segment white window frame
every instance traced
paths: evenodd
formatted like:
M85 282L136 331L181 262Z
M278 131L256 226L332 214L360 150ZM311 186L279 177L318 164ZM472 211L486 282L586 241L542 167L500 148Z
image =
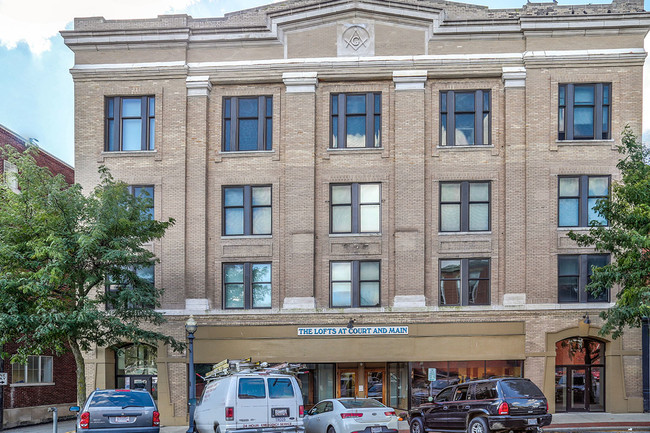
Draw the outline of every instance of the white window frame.
M39 385L54 384L53 369L53 356L28 356L28 362L25 364L13 363L11 364L12 370L12 382L11 386L20 386ZM28 382L28 372L29 360L34 358L38 358L38 382ZM47 358L50 360L49 365L51 369L49 376L51 377L51 381L48 382L42 381L44 370L43 372L44 366L43 359ZM15 374L14 372L21 368L23 369L23 374L24 382L15 382Z

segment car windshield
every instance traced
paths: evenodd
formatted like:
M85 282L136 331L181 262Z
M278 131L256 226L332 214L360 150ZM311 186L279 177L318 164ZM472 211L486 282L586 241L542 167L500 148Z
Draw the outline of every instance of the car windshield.
M502 389L505 397L516 398L544 398L544 395L535 384L528 380L505 380L501 382Z
M374 399L351 399L349 400L338 400L346 409L369 408L380 407L385 407L383 404Z
M89 407L119 407L123 408L128 407L137 407L154 406L152 398L148 393L142 392L120 391L115 391L113 392L96 392L90 402Z

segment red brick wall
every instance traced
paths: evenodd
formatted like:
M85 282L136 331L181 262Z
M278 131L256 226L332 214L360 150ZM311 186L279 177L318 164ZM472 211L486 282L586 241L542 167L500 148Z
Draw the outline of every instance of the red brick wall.
M76 402L76 366L72 352L66 352L64 355L53 357L53 379L54 385L45 385L11 386L13 381L11 364L9 360L4 360L4 371L8 373L8 385L2 387L4 392L3 405L5 409ZM18 346L15 344L4 344L4 351L11 355L15 354ZM49 356L53 354L47 352L42 355Z
M62 174L68 183L70 184L74 183L74 169L68 165L39 148L39 152L35 158L38 165L47 167L55 174ZM20 151L24 151L27 147L24 139L23 139L0 125L0 147L9 144ZM0 174L3 170L3 166L0 163Z

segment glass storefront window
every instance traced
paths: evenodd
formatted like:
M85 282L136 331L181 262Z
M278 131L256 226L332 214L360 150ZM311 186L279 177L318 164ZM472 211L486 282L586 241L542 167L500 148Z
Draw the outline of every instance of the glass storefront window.
M388 363L389 379L389 406L395 409L399 409L408 410L409 381L408 371L408 363Z

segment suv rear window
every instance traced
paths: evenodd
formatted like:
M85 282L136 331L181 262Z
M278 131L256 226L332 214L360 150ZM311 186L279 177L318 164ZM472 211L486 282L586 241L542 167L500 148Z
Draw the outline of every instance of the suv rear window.
M294 393L292 383L289 378L268 378L269 398L289 398L294 397Z
M152 398L149 394L142 392L120 391L115 391L111 392L96 392L93 397L88 407L106 407L110 406L124 408L130 406L134 407L137 406L141 407L154 406Z
M367 408L380 407L385 407L383 404L374 399L357 399L355 400L338 400L346 409Z
M503 380L501 383L502 389L505 397L516 398L545 398L544 394L539 389L535 384L528 380Z
M265 386L263 378L240 378L238 388L238 397L241 399L250 399L265 398Z

